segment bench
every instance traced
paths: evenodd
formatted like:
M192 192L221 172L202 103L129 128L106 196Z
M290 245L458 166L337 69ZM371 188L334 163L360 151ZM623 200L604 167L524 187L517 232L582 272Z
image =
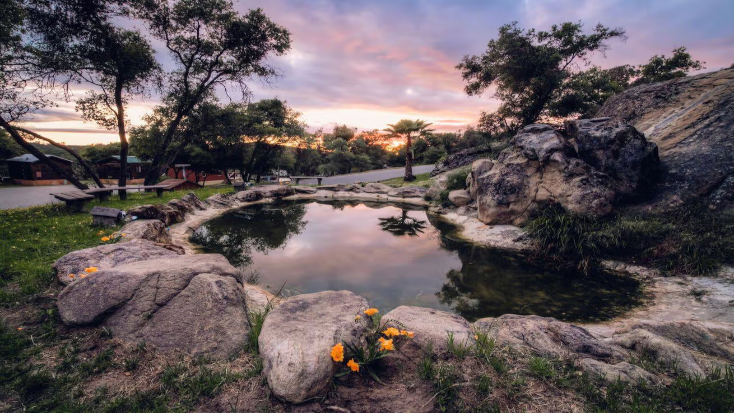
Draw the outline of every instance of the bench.
M66 193L58 193L52 194L55 198L66 203L67 207L76 209L76 211L82 211L84 207L85 203L96 198L92 195L83 193L84 192L68 192Z
M317 179L318 185L321 185L322 181L322 179L326 177L324 176L290 176L290 179L295 180L296 185L298 185L300 180L305 179Z
M161 197L163 191L171 189L168 185L149 185L147 186L130 186L122 187L114 186L116 187L95 188L81 191L86 194L92 195L97 198L101 201L106 201L112 193L113 191L126 190L124 191L139 190L155 190L157 197Z

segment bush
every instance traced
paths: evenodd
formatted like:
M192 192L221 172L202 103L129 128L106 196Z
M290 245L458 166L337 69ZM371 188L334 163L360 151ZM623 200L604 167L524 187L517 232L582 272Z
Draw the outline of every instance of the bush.
M447 175L447 189L448 191L461 189L465 189L466 185L466 179L471 169L469 165L468 167L463 167L458 169L454 172Z
M538 212L526 225L526 229L541 255L577 264L581 269L589 270L597 260L605 258L622 258L653 266L664 271L697 275L710 274L719 269L721 265L734 257L734 214L712 212L704 205L692 205L661 215L621 212L608 217L598 218L567 213L560 206L552 205Z

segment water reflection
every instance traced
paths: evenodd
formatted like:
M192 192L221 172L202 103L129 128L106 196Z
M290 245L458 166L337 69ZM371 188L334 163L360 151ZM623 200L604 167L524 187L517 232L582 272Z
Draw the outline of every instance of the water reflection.
M384 311L405 304L452 310L469 319L506 314L535 314L573 321L583 321L611 318L637 303L640 296L639 285L634 279L607 274L588 276L572 272L551 271L529 263L521 256L480 247L462 241L455 236L454 227L416 207L364 202L295 202L254 206L226 214L207 223L194 233L192 240L208 252L222 252L235 266L260 271L263 287L277 289L284 281L292 289L305 293L336 289L347 289L362 295Z

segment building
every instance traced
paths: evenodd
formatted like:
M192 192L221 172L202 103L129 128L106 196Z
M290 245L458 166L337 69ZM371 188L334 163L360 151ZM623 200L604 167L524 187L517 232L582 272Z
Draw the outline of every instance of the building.
M26 154L5 160L8 166L9 175L13 182L20 185L63 185L68 183L65 178L54 171L47 165L31 154ZM54 155L46 155L54 164L71 174L73 161Z
M105 184L109 184L113 185L118 183L120 172L120 156L110 156L95 162L100 180ZM134 184L142 184L149 167L149 163L142 161L134 156L127 156L127 185Z
M208 172L193 170L189 167L179 168L170 167L167 172L167 176L172 179L186 179L187 181L201 185L203 185L209 182L218 182L225 181L226 177L220 172Z

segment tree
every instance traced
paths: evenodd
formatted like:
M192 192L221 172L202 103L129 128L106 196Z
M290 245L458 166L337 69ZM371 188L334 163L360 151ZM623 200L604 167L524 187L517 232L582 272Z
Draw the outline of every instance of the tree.
M492 85L496 88L494 96L503 102L497 111L491 114L483 113L480 123L484 130L493 134L511 133L546 116L553 116L553 101L561 96L559 92L578 69L578 63L589 64L590 57L596 53L603 53L609 48L607 41L614 38L624 39L624 31L620 29L610 29L600 24L589 34L583 34L583 24L567 22L560 25L553 25L550 31L523 30L515 22L501 27L498 38L490 41L484 54L477 56L466 56L457 67L466 83L465 90L468 95L480 95Z
M389 128L385 129L392 137L406 138L406 145L405 168L404 181L409 182L415 180L412 171L413 161L412 142L413 138L424 136L433 131L427 128L432 124L421 120L415 120L403 119L395 124L388 124Z
M104 145L92 145L84 147L81 151L81 156L86 159L92 162L95 162L100 160L120 153L120 146L121 146L119 142L114 142Z
M680 47L673 50L673 54L669 59L664 55L656 55L651 58L647 64L640 65L636 74L640 76L632 83L635 85L658 82L686 76L690 71L704 69L704 62L693 60L685 47Z
M238 90L243 97L249 96L249 90L245 82L255 76L268 80L276 75L276 70L265 62L270 55L283 55L290 47L290 34L286 29L274 23L259 9L251 10L244 15L237 14L230 0L177 0L172 2L162 1L146 1L137 12L138 16L148 22L150 31L154 37L163 43L168 50L175 69L167 74L167 81L164 86L163 102L167 109L156 150L151 160L151 166L145 179L146 184L154 183L173 159L169 147L175 139L178 128L199 103L212 96L218 88L227 92L233 89Z

